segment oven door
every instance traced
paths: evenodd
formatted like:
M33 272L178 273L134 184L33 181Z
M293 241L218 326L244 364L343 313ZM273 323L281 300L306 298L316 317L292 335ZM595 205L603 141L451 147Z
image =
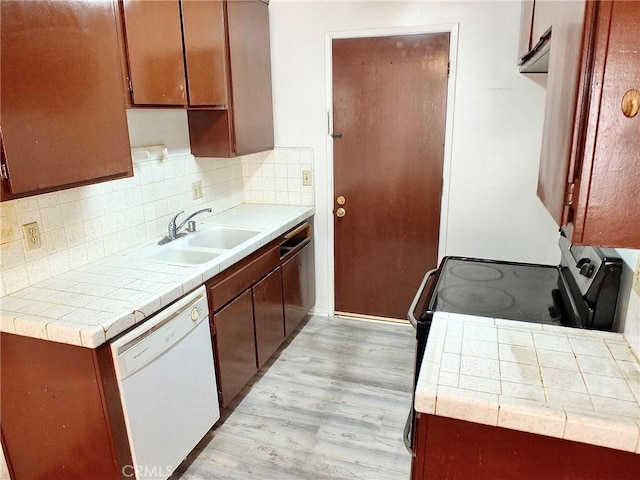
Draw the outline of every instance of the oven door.
M416 330L416 347L414 365L414 373L412 391L412 397L410 409L404 431L404 443L409 452L413 454L415 422L416 412L414 408L415 392L420 369L426 347L427 340L433 316L430 306L437 281L439 269L433 269L426 273L409 309L408 318L410 322Z

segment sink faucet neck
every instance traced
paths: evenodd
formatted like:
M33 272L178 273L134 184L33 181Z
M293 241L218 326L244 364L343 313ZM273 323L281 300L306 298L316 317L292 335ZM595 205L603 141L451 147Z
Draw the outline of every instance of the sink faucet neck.
M188 216L185 220L180 223L181 224L176 227L177 219L185 210L181 211L174 216L170 221L168 227L168 240L173 240L177 238L180 231L192 218L199 214L204 213L211 213L213 209L209 208L205 208L195 212Z

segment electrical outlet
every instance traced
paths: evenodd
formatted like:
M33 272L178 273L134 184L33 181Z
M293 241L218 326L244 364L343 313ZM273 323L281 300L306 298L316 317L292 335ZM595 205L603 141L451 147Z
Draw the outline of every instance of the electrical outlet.
M26 224L22 225L23 232L25 237L27 250L31 250L43 247L42 246L41 239L39 229L37 222L33 222Z
M312 186L312 174L311 170L303 170L302 173L302 182L303 186Z
M639 255L635 271L633 277L633 289L640 297L640 257Z
M198 199L203 197L202 185L202 181L197 181L192 183L192 199Z

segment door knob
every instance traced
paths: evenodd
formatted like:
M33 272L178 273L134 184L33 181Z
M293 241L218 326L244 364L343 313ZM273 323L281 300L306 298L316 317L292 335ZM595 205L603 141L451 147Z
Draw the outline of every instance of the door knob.
M336 216L340 218L344 217L346 214L346 210L343 208L341 207L336 210Z

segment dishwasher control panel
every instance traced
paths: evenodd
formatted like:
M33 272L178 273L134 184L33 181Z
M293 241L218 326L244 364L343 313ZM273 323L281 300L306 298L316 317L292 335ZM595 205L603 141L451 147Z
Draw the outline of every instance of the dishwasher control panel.
M123 379L132 374L165 352L174 344L178 342L203 321L208 320L208 311L205 287L200 288L176 301L137 327L112 341L111 346L118 377Z

